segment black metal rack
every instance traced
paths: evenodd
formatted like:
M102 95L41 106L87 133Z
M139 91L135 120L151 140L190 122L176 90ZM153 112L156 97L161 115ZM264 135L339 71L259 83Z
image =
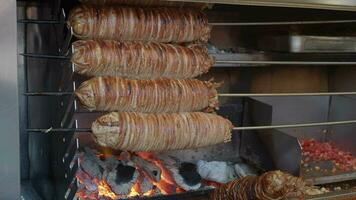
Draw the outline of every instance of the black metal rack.
M25 52L19 54L27 59L31 59L58 60L64 64L60 66L71 69L71 73L66 75L68 80L60 86L58 91L29 91L27 86L23 95L27 103L29 98L36 97L54 97L59 99L57 101L62 109L59 118L60 120L59 127L28 127L24 130L30 134L36 134L40 133L58 135L62 139L63 147L65 150L63 155L59 157L62 163L65 168L59 172L65 179L66 191L63 199L73 199L76 191L77 185L74 175L79 163L77 162L76 153L80 149L79 136L91 132L90 128L79 127L77 120L72 117L77 113L103 113L101 112L91 112L81 108L80 107L73 94L76 88L76 84L74 76L74 67L70 62L71 51L70 44L72 40L72 31L67 29L65 25L65 13L62 9L60 20L45 20L23 19L18 20L18 23L29 25L33 24L42 25L61 26L66 33L64 38L57 38L63 42L58 50L58 54L29 53ZM335 54L333 58L328 55L301 55L287 54L281 55L276 53L272 54L264 53L256 53L255 55L245 54L213 54L217 59L215 67L242 67L278 65L356 65L356 61L353 54ZM288 97L303 96L307 97L314 96L343 96L356 95L356 92L320 92L316 93L224 93L220 94L220 98L227 97L247 98L250 97ZM281 25L318 24L343 23L356 23L356 20L329 20L327 21L301 21L279 22L245 22L223 23L210 23L214 26L258 26ZM292 128L318 126L354 124L356 120L344 120L342 121L336 121L274 125L239 127L234 127L234 131L252 130ZM185 198L188 199L194 196L207 195L211 191L209 190L191 192L184 194L174 195L165 197L169 199ZM161 197L151 197L148 199L158 199ZM24 78L27 83L27 73ZM28 105L26 105L26 112L28 112ZM261 60L255 60L256 56ZM32 67L27 65L26 68Z

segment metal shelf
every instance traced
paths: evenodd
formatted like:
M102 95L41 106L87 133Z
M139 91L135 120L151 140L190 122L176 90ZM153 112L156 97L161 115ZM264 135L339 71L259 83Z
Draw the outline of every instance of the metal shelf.
M356 11L356 1L349 0L337 1L314 0L167 0L170 1L181 1L196 2L215 3L220 4L243 5L265 6L274 7L285 7L304 8L321 9L332 10L355 11Z

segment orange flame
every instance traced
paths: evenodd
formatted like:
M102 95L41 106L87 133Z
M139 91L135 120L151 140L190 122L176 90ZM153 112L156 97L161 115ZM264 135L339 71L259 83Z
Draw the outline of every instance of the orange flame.
M128 197L132 197L139 196L141 192L140 185L140 180L137 180L136 182L131 189L130 194L129 192Z
M118 198L118 194L117 196L114 192L113 193L110 187L106 182L106 181L95 179L95 181L98 187L98 194L100 198L100 196L105 197L107 197L112 199L116 199Z
M171 173L163 163L163 162L154 156L154 154L146 152L138 152L137 155L146 160L149 161L155 165L161 170L161 174L160 181L158 182L153 182L153 184L159 188L162 194L166 194L164 195L175 193L179 193L183 190L179 188L177 183L175 181Z
M144 193L143 192L143 196L151 196L155 194L156 190L154 189L152 189L148 191Z

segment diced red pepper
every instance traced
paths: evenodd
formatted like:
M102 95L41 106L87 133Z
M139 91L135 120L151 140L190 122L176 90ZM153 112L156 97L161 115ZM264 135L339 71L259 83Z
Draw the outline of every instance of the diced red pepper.
M305 161L308 162L309 160L318 161L332 161L336 167L337 169L345 171L354 170L356 170L356 158L354 157L353 156L351 152L342 151L342 150L336 147L336 146L329 142L320 142L313 139L302 139L304 140L300 140L300 141L302 148L303 156L305 157Z

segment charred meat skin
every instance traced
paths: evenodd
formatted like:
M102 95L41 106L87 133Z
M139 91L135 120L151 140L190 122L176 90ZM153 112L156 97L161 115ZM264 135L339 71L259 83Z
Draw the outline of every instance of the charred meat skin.
M96 77L82 83L75 93L81 102L88 110L107 111L144 112L142 113L169 113L178 112L201 111L211 112L218 107L217 88L220 84L207 81L202 81L194 79L175 80L175 79L140 80L123 79L118 77Z
M67 24L73 28L73 32L75 36L81 39L111 39L121 41L138 41L173 42L180 43L198 41L207 42L210 36L211 27L209 26L207 18L201 11L191 9L163 8L165 7L155 8L118 7L92 6L88 5L83 5L73 9L70 13Z
M151 114L127 112L114 112L98 118L92 125L92 131L96 141L99 145L119 150L152 152L153 151L163 151L194 148L208 146L230 141L231 135L232 125L230 121L220 116L214 114L198 112L163 114Z
M117 76L135 79L146 79L169 78L180 79L193 78L207 72L214 63L214 58L207 53L207 49L198 45L187 47L179 45L151 42L147 43L139 42L119 42L111 40L81 40L73 43L74 52L71 60L75 65L75 71L81 74L92 76Z

